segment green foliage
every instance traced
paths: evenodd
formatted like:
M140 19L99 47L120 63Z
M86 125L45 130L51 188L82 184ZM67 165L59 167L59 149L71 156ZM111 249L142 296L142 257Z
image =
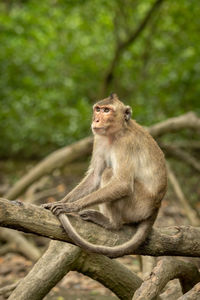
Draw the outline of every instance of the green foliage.
M0 142L0 157L20 155L26 157L43 156L55 149L61 147L89 134L92 102L99 98L101 88L113 57L117 40L124 40L139 24L154 1L150 0L137 1L125 0L98 1L87 0L83 1L45 0L39 2L35 0L27 1L13 1L8 5L5 0L0 2ZM200 111L199 101L200 87L200 45L199 40L200 24L199 20L200 8L197 1L184 0L175 2L166 0L145 30L133 44L124 52L115 69L113 82L109 89L118 93L121 99L132 105L135 118L146 125L190 110Z

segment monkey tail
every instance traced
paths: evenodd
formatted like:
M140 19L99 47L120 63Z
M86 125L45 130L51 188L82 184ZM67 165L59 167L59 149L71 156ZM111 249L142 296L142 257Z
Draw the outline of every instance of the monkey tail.
M125 255L134 254L134 252L145 240L151 230L156 217L156 214L154 217L154 215L145 220L140 222L139 224L136 232L132 238L128 241L121 245L116 246L112 247L100 245L93 244L87 241L80 236L71 224L67 215L63 214L59 214L59 219L64 228L68 235L75 243L86 251L95 253L102 254L111 258L115 258L120 257Z

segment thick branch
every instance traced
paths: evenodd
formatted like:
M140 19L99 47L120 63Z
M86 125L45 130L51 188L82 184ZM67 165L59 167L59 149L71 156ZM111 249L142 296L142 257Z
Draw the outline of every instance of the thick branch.
M189 112L187 113L177 117L167 119L167 120L156 124L150 127L149 130L150 134L155 137L158 137L162 135L167 133L174 132L184 129L189 129L198 130L196 131L200 132L200 120L194 112Z
M73 265L80 255L81 251L78 247L74 246L64 243L60 242L56 242L56 248L55 243L51 243L48 249L43 256L34 266L25 278L22 280L20 282L16 289L14 290L8 300L14 300L18 299L23 300L39 300L43 299L48 292L62 279L65 274L71 270Z
M159 261L157 265L153 270L150 275L143 283L134 295L133 300L150 300L155 299L156 296L160 294L161 291L169 281L177 278L181 280L182 286L184 292L187 291L195 285L200 279L200 275L196 266L191 263L180 260L173 258L164 258Z
M70 270L76 270L100 282L115 293L120 299L129 300L131 299L133 294L137 288L141 285L142 281L140 278L123 265L116 261L101 255L93 254L87 254L81 251L78 247L70 245L66 243L55 241L50 243L48 250L44 254L42 258L37 262L29 273L20 283L9 299L10 300L20 299L21 300L41 300L59 280Z
M11 201L4 199L0 199L0 226L11 228L48 237L54 239L73 243L65 233L58 220L51 212L36 206L26 203L24 204L20 202ZM189 226L181 226L179 227L175 227L159 229L153 229L147 241L134 254L158 256L167 255L189 256L200 257L200 229L198 226L197 228ZM108 231L94 224L82 221L79 217L71 217L71 222L80 234L86 239L93 243L101 244L105 244L108 246L112 246L123 243L128 240L135 232L135 228L128 226L119 231L113 232Z
M80 258L76 263L73 270L75 270L88 276L98 281L108 288L114 293L121 299L127 300L132 298L133 293L137 290L142 283L142 280L135 274L122 264L117 261L101 255L93 254L84 254L84 251L83 254Z

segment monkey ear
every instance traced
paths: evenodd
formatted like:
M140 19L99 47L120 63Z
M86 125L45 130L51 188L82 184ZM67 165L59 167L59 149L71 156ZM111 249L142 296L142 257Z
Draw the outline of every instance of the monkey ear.
M125 121L129 121L131 119L132 113L132 108L130 106L126 106L125 109L125 114L124 115Z

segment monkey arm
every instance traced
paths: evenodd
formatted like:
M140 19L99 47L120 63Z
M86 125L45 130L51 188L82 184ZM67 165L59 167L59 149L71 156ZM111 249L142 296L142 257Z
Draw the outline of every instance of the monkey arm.
M88 173L76 187L63 198L58 202L48 203L42 204L42 208L43 207L47 209L52 209L55 205L59 203L72 202L76 201L78 199L82 198L87 195L94 191L98 188L100 183L100 180L97 175L96 177L93 171L92 172L88 172Z
M56 203L50 208L53 213L58 216L62 213L66 213L77 212L83 209L96 204L100 204L105 202L114 201L130 195L133 191L132 185L131 185L129 181L123 180L123 182L121 178L112 178L112 180L105 186L76 201L72 203Z
M95 176L94 172L89 172L76 187L62 199L58 202L73 202L77 200L78 199L82 198L87 195L96 190L99 186L100 182L100 178L97 176Z

